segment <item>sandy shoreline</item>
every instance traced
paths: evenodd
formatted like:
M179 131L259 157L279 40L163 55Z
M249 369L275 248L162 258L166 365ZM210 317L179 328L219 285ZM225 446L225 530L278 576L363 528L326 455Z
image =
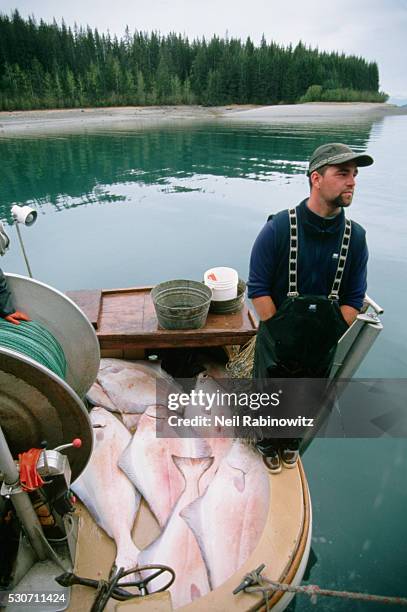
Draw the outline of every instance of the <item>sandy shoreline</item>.
M218 107L183 106L141 107L123 107L45 110L35 111L0 111L0 137L82 132L115 131L148 128L163 125L220 120L243 122L281 123L294 122L313 122L346 120L369 121L388 115L407 114L407 109L387 104L357 103L308 103L310 104L267 106L237 105Z

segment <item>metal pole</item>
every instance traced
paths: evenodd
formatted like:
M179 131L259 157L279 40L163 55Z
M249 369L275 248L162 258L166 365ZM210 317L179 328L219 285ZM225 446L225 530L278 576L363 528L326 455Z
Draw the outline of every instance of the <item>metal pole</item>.
M342 364L335 374L335 379L348 379L352 378L357 369L360 365L381 331L382 331L383 327L379 320L377 323L365 323L355 341L351 346ZM345 387L341 390L343 391Z
M22 238L19 227L19 223L15 220L16 229L23 255L25 261L29 276L33 278L32 272L29 263L27 256L22 239Z
M16 511L17 515L30 542L40 561L47 559L49 555L46 547L38 532L42 533L42 529L38 518L34 510L27 492L21 491L11 494L10 497ZM12 486L19 484L19 473L12 456L1 427L0 425L0 471L3 475L5 485Z

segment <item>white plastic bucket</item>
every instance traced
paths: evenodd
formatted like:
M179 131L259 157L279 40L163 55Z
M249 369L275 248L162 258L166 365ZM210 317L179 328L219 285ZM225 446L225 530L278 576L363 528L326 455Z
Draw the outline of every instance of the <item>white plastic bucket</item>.
M213 293L212 300L215 301L223 301L235 298L237 297L238 281L238 274L236 270L226 267L216 267L206 271L204 275L204 281L207 286L211 288Z

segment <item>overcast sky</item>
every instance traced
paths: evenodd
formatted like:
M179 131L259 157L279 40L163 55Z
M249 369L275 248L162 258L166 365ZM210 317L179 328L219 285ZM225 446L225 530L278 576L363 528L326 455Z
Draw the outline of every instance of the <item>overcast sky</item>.
M131 31L135 29L146 31L157 30L164 34L172 31L184 33L190 38L216 35L242 38L251 37L255 43L259 41L263 31L268 41L273 40L283 44L296 43L300 40L322 50L336 50L358 55L378 62L381 88L394 98L407 99L407 0L193 0L69 0L0 0L0 11L8 13L16 7L24 17L32 14L47 21L55 17L59 23L62 17L68 25L79 24L98 28L100 32L109 30L113 34L122 35L127 23Z

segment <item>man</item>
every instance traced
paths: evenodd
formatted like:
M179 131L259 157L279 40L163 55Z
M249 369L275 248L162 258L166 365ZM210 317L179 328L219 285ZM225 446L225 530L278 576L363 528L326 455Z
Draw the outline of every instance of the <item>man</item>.
M256 240L251 255L248 293L259 316L260 322L256 343L254 374L255 378L328 377L337 341L355 319L362 306L366 288L368 253L364 229L358 224L345 219L344 211L352 202L358 167L372 165L373 159L368 155L356 153L346 145L339 143L330 143L318 147L311 156L307 173L310 185L310 196L290 211L282 211L273 216L264 226ZM257 446L268 458L269 467L277 473L281 470L281 460L286 467L294 466L298 458L298 441L266 440Z
M7 282L1 269L0 270L0 317L5 319L7 321L16 325L19 325L21 320L28 321L30 320L26 314L15 309L13 302L12 297L7 285Z

